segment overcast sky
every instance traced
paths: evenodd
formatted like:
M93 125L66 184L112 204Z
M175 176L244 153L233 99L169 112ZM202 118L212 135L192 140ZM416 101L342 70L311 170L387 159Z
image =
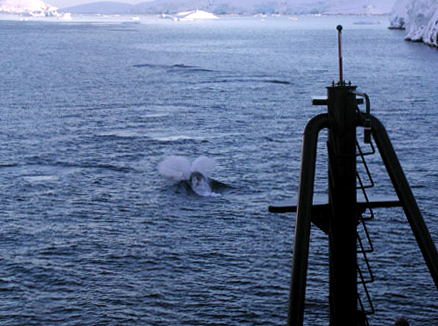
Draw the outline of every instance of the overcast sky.
M62 8L63 7L70 7L81 4L97 2L103 1L120 2L132 4L135 4L148 1L152 1L150 0L43 0L44 2L56 7Z

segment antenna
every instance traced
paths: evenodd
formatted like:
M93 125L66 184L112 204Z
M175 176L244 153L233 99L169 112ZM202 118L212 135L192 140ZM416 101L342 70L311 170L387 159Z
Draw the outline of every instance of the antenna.
M339 81L342 86L343 83L343 71L342 52L342 45L341 38L342 28L344 28L340 25L337 26L338 34L338 43L339 61L339 75L340 79Z

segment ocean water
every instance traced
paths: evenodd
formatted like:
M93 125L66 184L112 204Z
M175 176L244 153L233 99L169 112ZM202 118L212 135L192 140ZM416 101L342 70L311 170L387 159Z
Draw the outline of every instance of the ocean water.
M268 213L269 203L296 197L299 175L302 133L308 120L325 109L311 105L311 96L326 94L325 87L338 78L336 25L343 24L344 77L370 96L372 112L385 124L434 240L438 244L438 121L436 109L438 101L438 50L403 40L403 32L387 30L387 18L327 17L226 18L214 21L178 23L153 17L141 17L141 25L124 24L129 18L82 18L70 22L1 20L0 25L0 298L0 325L286 325L295 215ZM375 250L369 257L376 281L368 286L376 312L369 319L371 325L390 325L402 314L414 325L438 325L438 294L401 209L377 209L375 219L368 224ZM307 325L328 324L327 237L316 228L312 229L305 317ZM196 196L184 183L173 183L158 174L158 165L164 158L177 155L192 161L201 155L215 159L217 165L212 175L219 197ZM369 159L378 194L393 194L385 171L377 156ZM316 192L323 193L327 190L324 132L318 150Z

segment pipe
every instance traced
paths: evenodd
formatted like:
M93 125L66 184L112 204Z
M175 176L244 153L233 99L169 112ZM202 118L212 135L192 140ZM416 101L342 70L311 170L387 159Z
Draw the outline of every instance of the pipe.
M319 114L310 120L306 126L303 138L300 179L297 203L297 210L295 226L295 233L293 255L292 273L291 278L289 306L287 326L299 326L303 325L305 297L310 235L315 171L318 135L320 130L329 126L329 121L328 114Z
M370 119L373 136L394 187L402 205L405 213L427 266L438 290L438 255L437 250L426 225L414 196L389 138L385 128L381 122L370 114Z

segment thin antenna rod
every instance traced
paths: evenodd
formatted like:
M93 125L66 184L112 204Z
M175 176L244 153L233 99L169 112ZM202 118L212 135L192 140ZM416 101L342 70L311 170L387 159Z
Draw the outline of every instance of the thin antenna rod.
M337 26L338 34L338 43L339 61L339 70L340 82L342 85L343 81L343 71L342 52L342 45L341 38L342 26L340 25Z

